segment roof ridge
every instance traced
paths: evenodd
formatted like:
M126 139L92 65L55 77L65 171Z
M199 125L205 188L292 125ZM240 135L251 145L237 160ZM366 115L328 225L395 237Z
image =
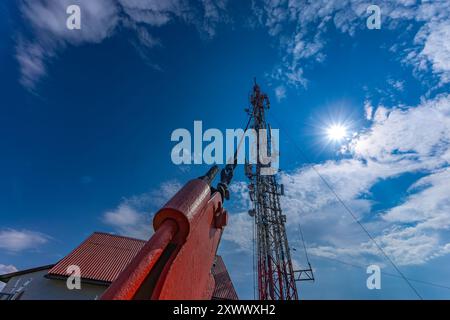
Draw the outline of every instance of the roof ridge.
M118 276L139 252L147 241L134 238L103 232L95 231L88 236L88 238L79 245L70 253L57 263L53 268L48 271L48 276L68 276L67 267L71 265L77 265L83 270L82 279L86 279L110 282L114 281Z
M91 236L94 234L97 234L106 235L118 238L122 238L130 240L133 240L146 243L147 241L148 240L144 240L127 236L120 235L104 232L98 231L94 231Z

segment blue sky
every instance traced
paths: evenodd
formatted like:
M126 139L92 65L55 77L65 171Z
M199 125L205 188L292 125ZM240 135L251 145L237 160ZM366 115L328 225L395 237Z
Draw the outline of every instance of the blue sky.
M205 172L207 165L176 166L171 163L171 132L179 127L193 130L193 120L202 120L204 128L237 128L245 126L249 94L254 76L271 98L272 106L267 118L274 128L280 128L281 177L287 191L282 204L288 219L287 229L296 265L305 264L297 227L301 222L317 281L298 285L301 299L320 299L415 299L414 294L318 177L320 172L408 278L450 286L448 266L450 259L450 204L448 197L450 150L450 10L448 1L313 1L162 1L101 0L89 1L3 1L0 5L0 60L1 64L0 143L0 273L56 262L95 230L140 237L149 236L152 213L185 182ZM251 222L246 212L249 206L243 170L239 167L229 207L231 215L220 249L241 298L253 298ZM367 290L365 267L373 263L382 266L382 290ZM450 290L411 281L423 297L430 299L450 298ZM79 4L82 14L82 30L66 30L67 5ZM382 24L380 31L366 28L367 6L373 3L381 7ZM333 123L346 124L348 137L337 143L329 142L324 131ZM309 157L302 157L298 149Z

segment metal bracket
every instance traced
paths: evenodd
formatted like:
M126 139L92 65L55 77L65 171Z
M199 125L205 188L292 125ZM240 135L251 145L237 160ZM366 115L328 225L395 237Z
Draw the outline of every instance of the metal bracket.
M315 280L313 271L310 264L308 264L310 268L306 269L294 270L295 281L314 281Z

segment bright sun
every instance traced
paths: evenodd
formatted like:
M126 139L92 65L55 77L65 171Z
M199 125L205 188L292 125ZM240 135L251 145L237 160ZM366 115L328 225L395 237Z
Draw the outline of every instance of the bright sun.
M336 141L340 141L346 137L347 133L347 128L344 126L340 124L337 124L329 126L326 132L329 140Z

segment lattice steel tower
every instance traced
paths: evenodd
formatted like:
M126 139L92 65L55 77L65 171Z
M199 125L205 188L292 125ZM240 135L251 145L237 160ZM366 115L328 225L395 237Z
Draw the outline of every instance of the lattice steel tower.
M286 216L282 214L280 203L280 196L284 193L283 186L277 183L276 175L261 175L261 169L271 166L262 164L259 156L256 165L246 165L245 170L246 176L250 179L249 190L254 209L249 210L249 215L255 219L255 247L254 260L257 277L258 295L260 300L298 300L298 295L294 271L285 228ZM269 154L278 150L270 150L271 142L270 125L265 122L265 110L269 109L270 105L268 96L262 92L256 81L250 98L251 106L247 111L250 117L250 128L255 130L257 137L257 155L260 148L260 129L267 129L267 146Z

